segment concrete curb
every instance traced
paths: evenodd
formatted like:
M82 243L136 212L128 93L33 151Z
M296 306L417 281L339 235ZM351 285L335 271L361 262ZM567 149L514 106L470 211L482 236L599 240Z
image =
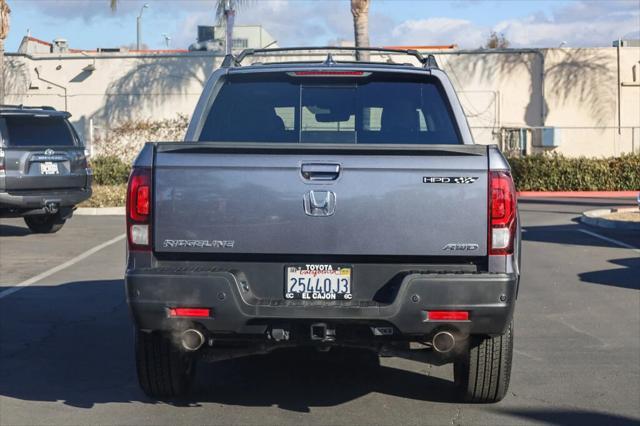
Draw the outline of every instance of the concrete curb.
M74 211L74 215L83 216L100 216L125 215L125 207L104 207L102 208L78 208Z
M639 191L521 191L517 193L518 197L529 198L637 198Z
M581 222L592 226L603 228L612 229L635 230L640 230L640 222L632 222L606 219L602 217L613 212L638 211L638 208L633 207L631 208L597 209L584 212L581 217Z

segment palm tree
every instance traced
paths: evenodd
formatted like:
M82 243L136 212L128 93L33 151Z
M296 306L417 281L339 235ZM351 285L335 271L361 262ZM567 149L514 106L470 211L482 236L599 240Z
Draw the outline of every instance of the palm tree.
M225 29L225 54L232 54L233 42L233 30L235 19L235 14L237 9L250 1L248 0L217 0L216 13L216 18L219 25L224 23Z
M368 13L370 4L370 0L351 0L351 10L354 22L355 44L356 47L369 47ZM368 52L356 52L356 60L369 61L370 56Z
M4 104L5 92L5 84L4 61L4 42L9 32L9 16L11 11L8 5L5 0L0 0L0 104Z

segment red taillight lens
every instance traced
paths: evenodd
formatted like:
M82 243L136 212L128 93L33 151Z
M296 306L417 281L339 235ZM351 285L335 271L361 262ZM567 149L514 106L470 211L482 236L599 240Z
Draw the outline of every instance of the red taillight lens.
M140 216L147 216L149 213L149 203L150 199L149 198L150 188L146 185L142 185L137 188L136 207L136 213Z
M150 225L151 203L151 168L139 167L133 169L129 179L127 194L127 228L129 248L133 250L149 250L150 246Z
M128 186L127 209L130 220L137 222L147 222L150 211L150 198L151 176L151 172L150 168L134 168L130 176Z
M211 317L211 310L208 308L169 308L169 316L172 317Z
M427 319L430 321L469 321L469 311L427 311Z
M490 221L489 232L489 255L504 255L513 253L513 245L516 223L516 193L514 184L510 173L503 171L490 172L490 183L489 206Z

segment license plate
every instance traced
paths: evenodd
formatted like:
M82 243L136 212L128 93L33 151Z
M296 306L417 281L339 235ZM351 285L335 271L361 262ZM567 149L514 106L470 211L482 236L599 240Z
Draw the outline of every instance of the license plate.
M49 162L43 162L45 163L40 163L40 170L41 174L46 175L59 174L58 165L57 163Z
M351 267L341 265L321 264L304 264L306 265L288 266L286 270L285 299L320 300L352 300L351 285Z

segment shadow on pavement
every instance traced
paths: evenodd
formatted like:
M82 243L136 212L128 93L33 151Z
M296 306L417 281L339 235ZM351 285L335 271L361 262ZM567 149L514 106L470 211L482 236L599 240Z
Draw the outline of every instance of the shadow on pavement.
M5 236L5 237L14 236L21 236L30 235L31 231L25 226L21 227L5 224L0 223L0 237Z
M639 290L640 288L640 258L635 257L633 258L626 258L609 260L610 263L622 266L622 268L615 268L603 270L582 273L577 274L581 281L586 282Z
M531 420L545 424L561 426L586 425L598 425L617 426L638 424L640 420L620 415L602 413L593 411L577 410L558 410L554 409L548 410L526 409L510 409L508 410L498 410L497 413L518 417L522 419Z
M571 245L622 248L607 241L579 231L587 228L577 225L557 225L555 226L532 226L524 227L523 240L536 242L551 243L562 245ZM579 279L583 282L606 285L630 289L640 289L640 281L637 274L640 269L640 259L633 251L629 250L629 258L607 260L612 264L621 266L610 269L588 272L578 274ZM612 235L613 238L617 238L640 247L640 232L625 231L623 235L616 235L615 231L599 229L592 230L604 236Z
M339 405L373 392L421 401L457 403L453 382L404 370L377 365L377 356L359 350L335 349L327 353L319 353L314 350L298 349L288 349L265 355L209 364L199 364L199 382L195 384L195 398L174 403L192 405L203 401L234 405L258 407L276 406L282 409L298 412L309 412L312 407L327 407Z
M588 234L578 231L581 229L586 229L611 238L618 239L640 248L640 232L636 231L623 231L608 230L597 228L586 227L576 224L563 224L561 225L531 226L524 226L522 235L523 241L528 241L550 243L565 245L571 245L620 248L619 246Z
M74 282L57 286L31 286L0 300L0 396L29 401L60 401L67 405L80 408L90 408L97 404L132 402L154 403L138 389L133 356L133 334L122 281L118 280ZM168 402L178 406L196 406L203 401L257 407L276 405L287 410L307 413L313 406L335 406L373 392L419 400L455 402L452 382L418 373L376 365L360 352L343 350L324 353L296 349L278 351L268 355L198 365L200 372L191 398Z

